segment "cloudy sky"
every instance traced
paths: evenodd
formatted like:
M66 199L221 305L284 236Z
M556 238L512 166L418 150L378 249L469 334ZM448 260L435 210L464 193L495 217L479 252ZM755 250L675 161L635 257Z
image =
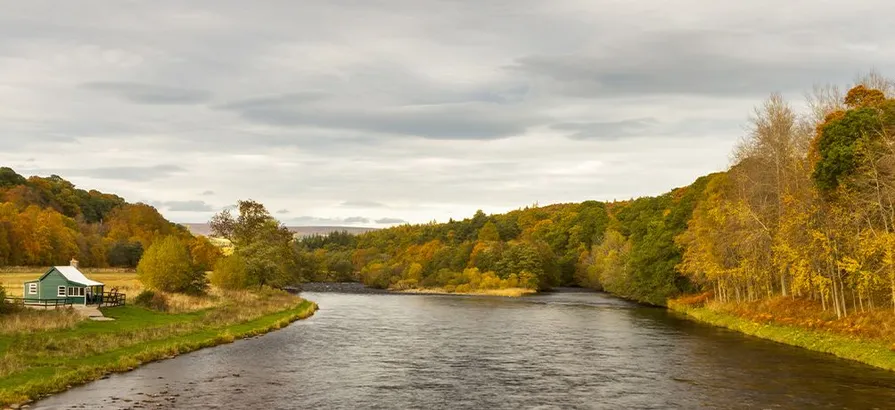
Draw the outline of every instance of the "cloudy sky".
M536 203L623 199L665 192L709 172L727 168L730 149L742 135L751 109L773 91L783 92L798 105L803 92L816 83L847 83L859 73L874 68L887 75L895 74L895 4L888 1L757 0L742 2L703 0L662 1L528 0L124 1L0 1L0 163L27 175L59 174L83 187L117 193L132 201L150 202L178 223L200 221L238 199L258 199L286 223L304 225L337 224L371 226L468 217L478 208L492 214Z

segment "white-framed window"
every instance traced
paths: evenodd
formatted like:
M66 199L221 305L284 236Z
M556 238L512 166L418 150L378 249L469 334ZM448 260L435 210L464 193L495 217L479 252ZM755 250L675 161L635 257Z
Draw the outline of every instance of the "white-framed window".
M28 293L33 295L36 294L37 294L37 288L38 290L37 283L29 283L28 286Z
M64 286L59 286L57 292L57 296L61 297L65 297L66 295L66 287Z
M79 289L79 296L85 296L85 288L82 287L77 289Z

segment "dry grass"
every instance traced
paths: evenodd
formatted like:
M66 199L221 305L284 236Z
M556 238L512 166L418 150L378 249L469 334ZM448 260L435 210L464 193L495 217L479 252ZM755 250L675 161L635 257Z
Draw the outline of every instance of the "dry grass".
M84 316L69 308L54 310L43 310L28 308L20 308L20 309L0 315L0 335L8 335L18 333L31 333L51 330L66 329L74 327L78 323L86 319Z
M524 288L489 289L472 290L467 292L452 292L444 288L418 288L398 291L404 293L427 294L441 294L464 295L496 296L507 297L519 297L530 294L536 294L535 290Z
M136 273L129 271L105 269L96 270L84 269L83 271L88 278L101 282L105 284L105 290L109 291L113 288L117 288L120 293L130 294L136 295L145 288L137 278ZM31 271L21 271L18 269L9 269L0 273L0 283L6 290L8 296L13 297L22 297L24 282L37 279L45 272L34 268L27 268Z

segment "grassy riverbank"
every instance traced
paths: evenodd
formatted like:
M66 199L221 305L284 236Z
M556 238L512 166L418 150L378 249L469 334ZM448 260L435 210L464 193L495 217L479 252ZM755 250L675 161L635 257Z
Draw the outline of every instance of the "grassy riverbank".
M885 369L895 371L895 346L892 334L895 330L890 324L890 311L883 312L856 314L850 318L838 318L816 313L815 309L804 309L810 302L780 298L775 300L751 303L747 306L707 302L705 298L691 297L668 301L669 309L681 313L694 320L781 343L830 354Z
M107 373L131 370L141 364L279 329L294 321L311 316L318 307L314 303L280 291L266 290L261 292L243 292L228 294L217 306L190 312L178 313L163 313L135 306L104 308L103 313L116 321L101 322L85 320L71 320L71 313L50 311L46 312L26 312L32 319L58 323L59 326L38 330L7 326L5 332L0 334L0 406L25 402L100 378Z

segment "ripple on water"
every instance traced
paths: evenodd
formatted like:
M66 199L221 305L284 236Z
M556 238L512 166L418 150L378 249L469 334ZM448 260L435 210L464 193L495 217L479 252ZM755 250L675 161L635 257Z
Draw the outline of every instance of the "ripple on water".
M304 295L322 307L313 317L267 335L166 360L83 386L36 403L34 408L129 408L136 404L174 408L416 408L425 409L608 408L891 408L895 400L895 376L891 373L823 355L760 340L682 320L659 309L646 308L597 293L555 293L515 299L410 295L373 295L310 293Z

